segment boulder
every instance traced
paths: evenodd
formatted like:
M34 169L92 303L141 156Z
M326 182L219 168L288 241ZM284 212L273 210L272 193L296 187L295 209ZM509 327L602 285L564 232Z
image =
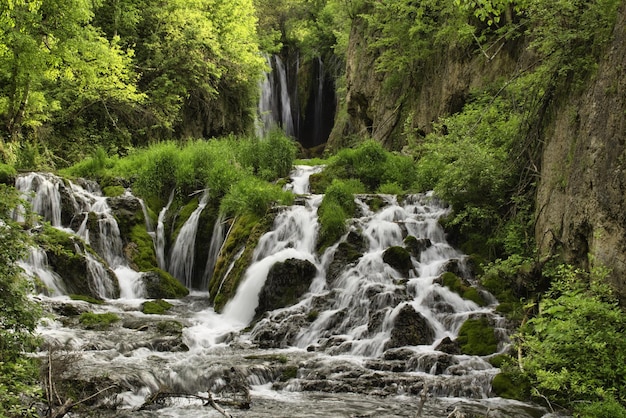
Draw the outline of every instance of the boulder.
M385 346L385 349L396 348L405 346L424 345L432 344L434 340L434 331L424 316L420 313L414 310L409 304L403 306L394 321L394 327L391 333L391 337Z
M406 277L413 268L412 260L411 259L411 255L405 248L398 246L394 246L386 249L383 254L383 261L388 264L396 270Z
M313 280L317 273L317 269L312 263L307 260L293 259L288 259L283 262L275 263L270 269L266 281L259 294L259 304L256 310L256 317L258 318L265 312L295 304L299 298L307 292Z

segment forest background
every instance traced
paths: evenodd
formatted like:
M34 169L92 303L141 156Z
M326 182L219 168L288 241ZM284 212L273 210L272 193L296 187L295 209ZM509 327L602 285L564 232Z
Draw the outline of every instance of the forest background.
M516 341L518 353L502 363L501 395L540 400L575 411L582 416L626 416L626 341L623 337L626 320L608 270L583 254L565 261L558 249L540 253L535 237L537 180L540 176L545 127L553 105L581 92L596 75L599 60L606 52L623 2L616 0L426 0L422 2L358 0L113 0L1 0L0 11L0 181L6 183L0 196L0 267L1 302L0 412L10 416L31 414L21 401L24 395L37 393L37 369L23 353L37 347L33 334L38 314L27 297L28 289L16 265L30 240L28 232L10 217L19 200L11 184L18 171L45 170L108 181L122 175L153 208L161 207L172 187L182 195L206 186L220 194L224 213L261 217L274 202L288 200L277 181L287 175L298 153L306 154L293 140L276 131L264 140L254 136L260 76L268 69L264 55L298 52L303 62L319 57L331 65L338 104L335 130L321 155L328 167L314 186L327 194L320 210L321 234L330 238L343 232L343 222L353 211L350 194L363 192L406 193L433 190L454 208L445 225L455 244L472 257L482 284L500 300L500 311L520 326ZM416 107L405 106L414 99L443 50L491 61L505 51L523 57L517 70L481 83L427 125L420 123ZM400 125L384 137L375 129L359 129L349 95L356 39L364 40L363 55L374 56L374 70L384 95L402 90Z

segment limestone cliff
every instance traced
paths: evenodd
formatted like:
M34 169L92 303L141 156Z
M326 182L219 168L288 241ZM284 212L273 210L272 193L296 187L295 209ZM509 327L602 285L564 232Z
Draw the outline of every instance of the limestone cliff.
M586 266L587 254L591 255L591 263L597 263L612 269L611 280L622 296L626 295L626 77L626 8L622 7L613 33L613 37L593 79L585 88L582 94L566 98L554 111L553 120L545 132L545 142L542 159L541 178L537 193L537 213L536 237L541 252L546 253L555 248L564 255L566 261Z
M335 149L349 145L347 138L351 135L367 135L381 142L389 149L400 149L405 143L403 133L406 128L429 133L438 118L452 114L461 110L471 90L487 86L498 78L512 76L520 65L523 50L513 41L499 42L492 47L492 55L482 53L478 43L463 49L456 46L443 47L415 73L389 83L389 75L376 70L376 61L380 52L370 47L368 40L376 37L363 20L357 18L353 22L346 55L345 92L334 128L328 141L328 149Z

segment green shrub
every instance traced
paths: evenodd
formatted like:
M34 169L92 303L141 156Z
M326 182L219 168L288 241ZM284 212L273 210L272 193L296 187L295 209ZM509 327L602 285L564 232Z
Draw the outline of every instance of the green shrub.
M386 182L388 183L381 184L376 191L376 193L382 194L399 195L404 193L404 189L397 183L393 182L392 183Z
M220 212L230 215L253 214L262 217L274 203L289 204L293 201L293 194L282 190L279 186L268 183L254 177L247 177L242 179L231 187L229 191L222 200L220 206Z
M335 242L346 232L346 220L350 217L354 216L356 209L356 204L354 200L354 193L360 193L363 189L363 184L358 180L353 179L345 180L339 180L335 179L327 189L326 193L318 210L318 216L320 228L317 247L321 251Z
M17 177L17 172L14 167L11 166L6 164L0 163L0 183L8 184L9 185L13 185L16 175Z
M574 417L579 418L626 418L626 408L621 404L611 397L602 401L593 402L589 404L578 404L575 408Z
M108 312L108 313L97 314L92 312L85 312L80 315L79 320L80 324L87 329L94 329L101 330L105 329L109 327L114 323L119 321L121 319L116 314Z
M580 401L599 402L614 399L622 404L626 404L626 339L623 334L626 327L626 316L606 283L606 272L585 272L566 265L561 265L556 270L551 290L542 300L539 307L539 315L531 319L522 330L522 347L525 354L524 365L534 385L541 394L562 405L573 405Z

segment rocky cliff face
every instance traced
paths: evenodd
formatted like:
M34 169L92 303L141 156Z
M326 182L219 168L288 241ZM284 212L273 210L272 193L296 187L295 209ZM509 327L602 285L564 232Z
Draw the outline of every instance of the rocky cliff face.
M626 8L622 7L614 31L612 41L598 67L596 75L580 95L568 98L555 110L553 120L545 134L545 142L542 160L541 179L538 189L536 238L541 251L547 253L556 247L563 254L566 261L581 264L591 255L590 263L606 266L612 270L610 278L622 297L626 295L626 176Z
M488 58L474 45L465 49L452 46L433 54L432 58L415 74L408 74L399 80L389 82L391 76L377 71L375 62L380 52L370 48L368 40L376 37L362 20L354 19L346 59L346 95L341 103L335 125L328 141L328 149L336 149L349 145L346 138L352 135L368 135L381 142L389 149L400 149L406 143L403 134L405 128L420 130L428 134L432 129L433 125L440 117L452 114L461 110L471 90L484 87L498 78L512 75L519 66L521 49L512 40L493 50L498 51Z

